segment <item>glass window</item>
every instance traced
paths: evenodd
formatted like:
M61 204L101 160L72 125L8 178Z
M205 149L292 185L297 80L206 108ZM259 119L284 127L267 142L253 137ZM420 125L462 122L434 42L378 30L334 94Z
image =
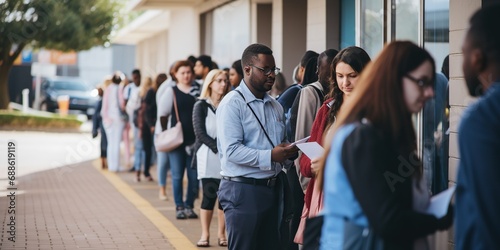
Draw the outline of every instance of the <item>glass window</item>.
M340 32L340 49L355 45L355 2L351 0L341 0L340 25L341 25Z
M448 165L449 133L448 135L449 121L448 88L448 66L445 62L449 52L449 0L425 0L424 15L424 46L431 54L435 58L436 68L435 96L425 106L423 111L422 138L423 159L424 171L427 178L430 190L435 194L447 188L448 186Z
M247 47L250 42L250 5L249 0L238 0L217 8L213 12L213 31L211 47L211 57L218 63L219 68L228 67L236 60L241 58L242 51Z
M420 0L396 0L395 3L395 39L398 40L409 40L417 44L419 44L418 36L419 32L419 25L418 25L420 13Z
M361 0L361 4L360 7L361 11L360 16L360 47L366 50L370 57L374 58L380 51L383 47L384 41L384 0Z

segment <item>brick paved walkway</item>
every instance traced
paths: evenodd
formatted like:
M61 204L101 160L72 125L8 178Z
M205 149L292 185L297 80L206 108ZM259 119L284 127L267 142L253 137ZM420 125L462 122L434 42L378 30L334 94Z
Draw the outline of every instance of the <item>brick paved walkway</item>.
M19 178L18 187L16 194L16 243L9 241L8 226L10 215L8 211L8 199L5 194L0 197L1 230L0 234L0 249L144 249L174 249L167 239L150 220L117 190L91 163L87 163L64 167L64 172L59 168L29 175Z

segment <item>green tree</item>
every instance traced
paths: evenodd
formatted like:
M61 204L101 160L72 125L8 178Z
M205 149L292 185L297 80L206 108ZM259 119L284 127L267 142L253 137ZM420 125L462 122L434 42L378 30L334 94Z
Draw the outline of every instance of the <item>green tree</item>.
M120 18L119 12L120 4L115 0L0 0L0 109L7 109L9 104L8 75L14 61L26 46L66 51L77 51L86 50L99 45L103 45L109 42L111 31L115 28Z

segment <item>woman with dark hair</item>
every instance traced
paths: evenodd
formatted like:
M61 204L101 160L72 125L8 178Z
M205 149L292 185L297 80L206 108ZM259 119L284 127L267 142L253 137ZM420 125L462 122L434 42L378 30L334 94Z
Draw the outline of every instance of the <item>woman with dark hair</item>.
M318 111L312 126L310 135L309 142L317 142L323 146L323 133L334 123L335 119L329 119L330 116L335 117L340 109L344 99L344 95L350 95L350 93L345 93L342 91L348 87L352 89L356 86L360 74L371 59L367 53L361 48L353 46L341 50L333 59L330 65L330 83L331 81L330 91L325 101ZM319 159L311 159L304 154L300 155L300 171L303 176L311 178L307 187L304 199L304 205L301 218L301 222L294 241L301 244L303 243L302 236L305 224L305 218L316 217L322 207L322 190L315 186L316 174Z
M319 54L316 54L310 58L307 62L303 72L303 76L301 85L301 89L306 86L317 81L318 80L318 76L317 72L318 62L317 62ZM290 134L288 140L293 141L303 138L296 138L295 134L297 127L297 120L299 109L298 111L299 105L292 105L299 94L299 92L297 92L290 108L290 123L286 126L290 125Z
M161 73L159 74L158 74L155 80L155 89L158 90L163 83L168 79L167 75L165 73Z
M313 57L308 60L304 70L302 82L302 86L304 87L311 83L315 82L318 80L317 69L318 64L317 59L318 61L318 56L314 56L316 57Z
M169 87L162 96L158 104L158 116L160 120L162 131L174 126L177 122L174 106L174 99L176 102L180 121L182 125L183 135L183 143L177 148L167 153L161 151L158 155L158 158L167 156L170 165L172 177L174 199L176 206L176 219L199 218L193 210L194 204L194 200L198 193L198 186L197 173L196 169L190 168L195 140L192 118L193 108L199 93L199 85L192 79L193 71L192 64L188 61L177 61L172 69L171 74L177 86ZM187 172L188 182L188 186L186 192L186 199L183 201L183 184L184 172Z
M241 60L234 61L229 71L229 80L232 87L232 89L233 89L239 86L240 83L243 78L243 71L241 63Z
M428 205L429 197L422 171L422 164L417 154L416 136L412 121L412 115L420 111L427 100L433 97L435 69L434 60L427 51L410 42L397 41L386 46L376 60L365 69L355 89L349 94L349 101L343 105L331 130L335 133L325 137L325 142L332 142L327 145L324 161L318 172L318 186L324 188L324 221L321 238L321 249L352 249L352 242L359 243L368 238L373 239L372 244L383 245L383 249L428 249L429 245L425 237L439 230L447 229L452 223L452 214L450 209L445 217L440 218L424 213Z

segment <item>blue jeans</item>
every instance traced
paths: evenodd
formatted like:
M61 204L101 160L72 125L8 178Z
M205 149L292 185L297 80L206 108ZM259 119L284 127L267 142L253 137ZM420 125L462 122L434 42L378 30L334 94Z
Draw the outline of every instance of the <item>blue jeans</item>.
M145 156L144 152L143 151L143 145L142 140L139 135L139 128L132 124L133 129L134 143L134 169L135 171L139 171L141 170L141 166L144 160Z
M170 168L170 166L168 158L168 153L166 152L156 152L157 154L157 166L158 182L159 186L164 187L166 186L167 177L167 173Z
M184 207L188 206L192 208L194 207L194 200L197 196L199 187L199 183L197 177L197 170L190 167L191 165L192 157L187 154L184 146L180 146L180 147L170 152L168 152L168 156L171 169L173 188L174 200L177 207ZM183 179L185 170L187 172L188 182L188 186L186 194L186 198L183 203Z

